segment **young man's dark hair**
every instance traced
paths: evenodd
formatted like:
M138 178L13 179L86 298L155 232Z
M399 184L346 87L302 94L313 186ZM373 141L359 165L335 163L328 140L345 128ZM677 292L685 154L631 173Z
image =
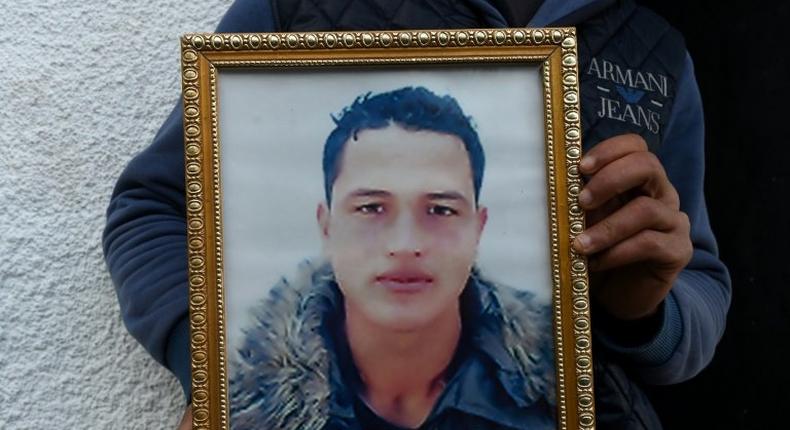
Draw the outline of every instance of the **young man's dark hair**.
M352 139L356 140L357 133L362 130L384 128L394 123L405 129L415 131L424 130L450 134L457 136L461 139L468 153L472 172L476 200L478 200L485 166L485 157L478 135L471 122L471 118L465 115L457 101L449 95L439 96L424 87L406 87L374 95L370 93L359 97L337 117L333 117L337 127L329 134L324 147L323 160L324 183L326 202L331 205L332 187L340 172L345 144Z

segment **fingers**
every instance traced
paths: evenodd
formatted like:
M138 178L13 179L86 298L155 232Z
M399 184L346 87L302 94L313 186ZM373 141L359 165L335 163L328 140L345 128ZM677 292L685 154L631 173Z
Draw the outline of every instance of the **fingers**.
M591 177L579 196L579 201L584 209L594 209L614 198L633 195L646 195L652 197L677 210L679 206L679 199L676 191L669 181L662 165L655 155L645 151L628 153L600 167Z
M626 240L621 242L593 257L590 261L590 268L594 271L603 271L646 261L653 263L654 270L650 272L654 275L660 275L661 271L672 276L689 263L693 251L690 241L679 240L679 236L653 230L644 230Z
M690 259L692 247L689 237L690 230L688 217L679 210L680 204L678 193L669 181L665 171L657 157L648 151L647 144L640 136L633 134L613 137L599 143L584 156L580 164L581 173L590 177L579 196L580 205L588 212L588 228L574 240L573 246L576 251L591 257L591 270L605 270L624 266L639 262L649 262L650 271L653 276L659 273L672 274L687 264Z
M581 173L590 177L579 197L580 205L587 211L599 208L616 200L620 205L637 195L647 195L655 198L675 209L679 209L679 196L669 181L665 171L657 157L648 151L647 144L641 136L634 134L614 136L594 146L582 159L580 165Z
M636 134L627 134L625 135L619 135L605 140L597 144L589 151L585 154L580 163L580 170L583 175L591 175L595 173L602 167L630 153L639 152L647 152L648 146L642 137Z
M669 232L676 229L682 229L684 224L688 224L688 219L683 213L669 207L655 199L644 196L640 196L632 200L622 207L605 217L592 223L588 228L575 239L574 247L579 252L589 255L613 246L631 237L644 230L652 230L664 232Z

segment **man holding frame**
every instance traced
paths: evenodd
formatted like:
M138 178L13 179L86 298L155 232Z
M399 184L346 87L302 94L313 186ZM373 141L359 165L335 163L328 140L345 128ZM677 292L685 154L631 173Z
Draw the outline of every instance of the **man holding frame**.
M509 0L472 0L461 2L399 2L395 11L367 2L352 2L344 11L342 2L310 2L310 8L289 0L236 0L217 30L222 32L307 31L338 29L435 28L578 25L584 146L588 154L582 159L581 172L590 178L579 201L590 213L587 231L574 245L578 251L591 256L592 284L596 338L596 404L599 428L656 429L661 424L635 381L653 384L677 383L695 375L710 361L723 331L730 297L730 284L726 268L718 258L716 244L708 222L703 193L703 125L701 105L691 62L679 34L660 18L628 1L590 0L542 0L523 8ZM177 106L149 149L136 158L119 179L108 214L103 248L117 288L125 324L155 358L174 372L188 394L190 389L187 308L186 227L184 203L182 109ZM639 88L638 76L652 76L664 83L656 88ZM650 108L650 128L640 121L634 102Z

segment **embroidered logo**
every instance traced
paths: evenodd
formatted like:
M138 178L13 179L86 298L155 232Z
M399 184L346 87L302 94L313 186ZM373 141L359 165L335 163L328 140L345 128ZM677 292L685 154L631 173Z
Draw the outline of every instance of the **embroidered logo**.
M661 128L663 108L668 97L668 79L666 75L623 67L606 59L598 59L593 57L585 73L597 77L601 84L595 86L600 93L600 104L596 116L631 124L647 130L653 134L659 134Z

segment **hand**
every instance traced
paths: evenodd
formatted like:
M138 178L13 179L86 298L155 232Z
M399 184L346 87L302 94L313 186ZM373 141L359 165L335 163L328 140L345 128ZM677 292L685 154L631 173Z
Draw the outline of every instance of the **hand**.
M667 178L665 170L656 156L647 151L647 144L639 135L631 134L613 137L599 143L584 156L580 164L580 172L590 178L579 196L580 205L587 211L587 229L575 239L573 246L576 251L588 256L591 273L591 293L598 303L614 317L625 320L633 320L653 315L670 290L678 274L690 261L693 249L690 238L690 224L687 215L679 210L679 195Z
M181 420L176 430L192 430L192 409L190 404L186 409L184 415Z

